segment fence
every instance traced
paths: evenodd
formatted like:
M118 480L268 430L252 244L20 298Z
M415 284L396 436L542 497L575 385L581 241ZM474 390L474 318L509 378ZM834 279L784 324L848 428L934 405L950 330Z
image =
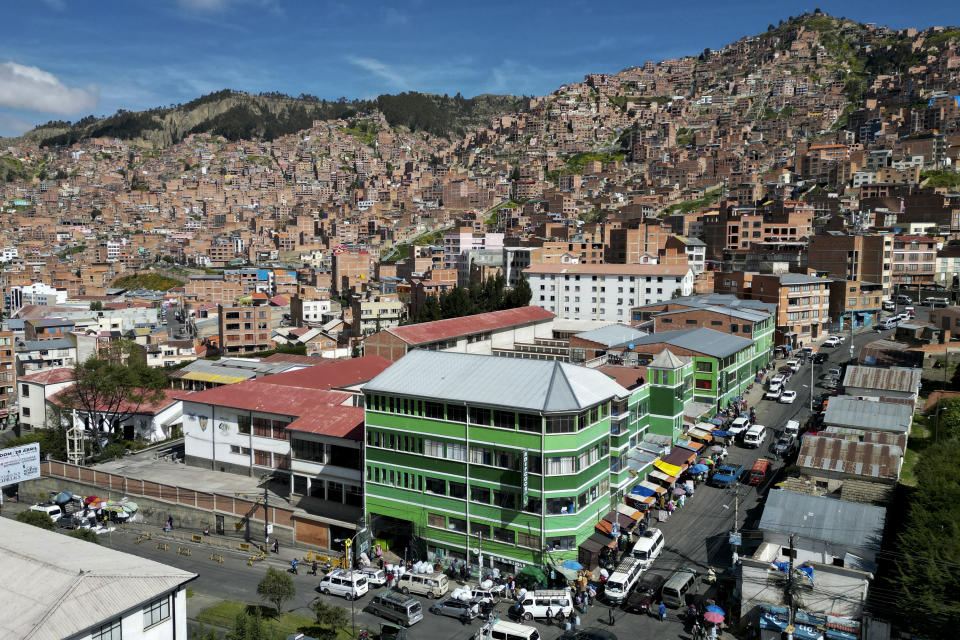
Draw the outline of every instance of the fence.
M242 518L249 514L249 520L263 522L264 511L262 505L234 496L206 492L108 473L94 469L55 461L46 461L41 463L41 472L43 476L73 481L121 493L126 496L140 496L172 504L204 510ZM269 510L269 522L278 526L293 528L293 510L271 506Z

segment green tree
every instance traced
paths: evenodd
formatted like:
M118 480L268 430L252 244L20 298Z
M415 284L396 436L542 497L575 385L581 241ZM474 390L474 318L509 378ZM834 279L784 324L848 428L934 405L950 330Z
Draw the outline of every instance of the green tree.
M235 620L233 629L224 636L225 640L274 640L274 636L263 620L259 613L253 614L244 612L237 615Z
M69 536L97 544L101 544L100 540L97 534L89 529L81 528L70 532Z
M19 522L31 525L48 530L53 530L57 526L48 514L40 511L27 510L19 513L15 518Z
M206 628L201 622L191 633L190 640L221 640L221 637L213 627Z
M109 343L94 356L74 366L74 385L60 395L60 404L63 409L82 411L89 420L89 426L97 435L104 427L108 432L139 411L141 405L155 403L162 400L167 383L167 376L163 371L147 367L141 347L128 339ZM92 439L98 451L102 453L103 445L99 436Z
M103 309L103 302L101 301L92 301L89 306L90 311L102 311Z
M326 638L336 638L340 630L345 628L349 622L346 609L341 606L328 604L319 599L312 602L311 607L316 617L317 625L325 631Z
M937 408L940 412L939 417L939 423L937 426L937 441L947 438L956 440L960 440L960 398L950 398L939 402Z
M292 577L285 572L275 568L269 567L257 587L257 593L260 597L274 605L278 616L282 611L282 606L284 602L295 596L296 592Z
M420 320L423 322L433 321L442 319L442 311L439 300L439 297L435 295L427 295L423 308L420 314Z

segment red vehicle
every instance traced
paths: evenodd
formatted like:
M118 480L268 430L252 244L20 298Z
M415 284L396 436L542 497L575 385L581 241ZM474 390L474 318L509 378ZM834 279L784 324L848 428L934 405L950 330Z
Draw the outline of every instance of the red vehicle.
M749 484L754 486L762 484L767 477L770 471L771 463L769 460L760 458L756 460L749 473Z

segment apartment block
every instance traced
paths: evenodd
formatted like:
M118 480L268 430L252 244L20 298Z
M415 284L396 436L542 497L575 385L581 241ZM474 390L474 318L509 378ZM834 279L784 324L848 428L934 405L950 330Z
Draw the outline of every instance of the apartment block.
M882 297L887 298L892 294L893 236L880 234L862 235L851 235L833 232L811 237L808 250L808 268L820 274L845 280L870 282L882 285Z
M269 350L273 348L273 343L270 338L273 328L270 309L263 307L229 307L218 304L218 331L220 352L226 355L235 355Z

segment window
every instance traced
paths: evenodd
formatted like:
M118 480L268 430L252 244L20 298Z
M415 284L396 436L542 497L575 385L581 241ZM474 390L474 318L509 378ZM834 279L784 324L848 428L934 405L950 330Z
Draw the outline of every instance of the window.
M444 528L446 527L446 521L445 516L438 514L432 513L428 513L428 525L430 526Z
M695 369L699 372L705 372L707 373L712 372L713 368L712 366L712 362L698 361Z
M251 420L249 415L240 415L237 417L238 431L241 434L249 435L251 432Z
M565 457L550 457L546 458L547 465L546 472L547 475L558 475L571 474L575 472L575 459L571 456Z
M556 416L548 416L546 419L546 433L570 433L576 431L576 421L574 415L558 415Z
M494 527L493 532L493 538L498 541L513 544L515 543L515 536L514 532L506 528Z
M540 549L540 540L538 535L536 535L519 532L517 534L517 545L529 548Z
M703 390L708 390L712 389L712 381L710 380L696 379L696 388Z
M466 407L457 405L447 405L447 420L457 422L465 423L467 414Z
M143 609L144 621L144 629L154 625L170 617L169 600L169 596L163 596L153 601Z
M473 464L477 464L492 465L492 454L490 450L485 448L473 446L470 450L470 462Z
M21 384L21 396L24 397L29 397L30 395L30 389L29 385L25 384Z
M555 551L560 550L565 550L574 549L576 545L576 538L573 536L563 536L561 537L547 538L547 548Z
M528 496L527 504L524 506L523 511L537 514L541 513L542 507L542 503L541 498L532 496Z
M455 444L447 444L447 453L446 457L451 460L462 462L465 462L467 457L467 449L466 445L461 443Z
M424 454L431 457L442 458L444 457L443 446L442 442L426 439L424 439Z
M30 417L31 415L31 411L29 407L23 407L22 412L25 418L26 417Z
M449 493L450 497L461 499L466 499L466 484L457 482L450 481L449 486Z
M513 452L499 450L494 451L494 462L495 466L505 469L513 469L515 457Z
M489 504L490 502L491 492L489 488L472 485L471 488L471 501Z
M446 495L446 481L441 479L427 477L426 482L426 491L432 493L440 495Z
M433 419L443 419L444 417L443 405L439 403L431 402L428 401L424 403L424 413L425 417Z
M118 619L101 626L92 633L91 640L122 640L121 624L121 620Z
M451 530L463 533L466 533L467 529L466 524L466 520L458 518L450 517L448 520L448 529Z
M516 510L516 494L512 492L499 491L495 490L493 493L493 503L501 508L505 509Z
M519 413L518 415L519 429L525 431L536 433L540 433L542 430L542 420L539 415L533 414Z
M475 522L471 522L470 527L471 530L470 533L483 539L489 540L491 537L491 529L490 525Z
M495 410L493 413L494 426L502 428L513 429L515 428L515 414L511 412Z
M491 413L489 409L474 407L470 407L470 423L484 425L489 425L491 420Z

